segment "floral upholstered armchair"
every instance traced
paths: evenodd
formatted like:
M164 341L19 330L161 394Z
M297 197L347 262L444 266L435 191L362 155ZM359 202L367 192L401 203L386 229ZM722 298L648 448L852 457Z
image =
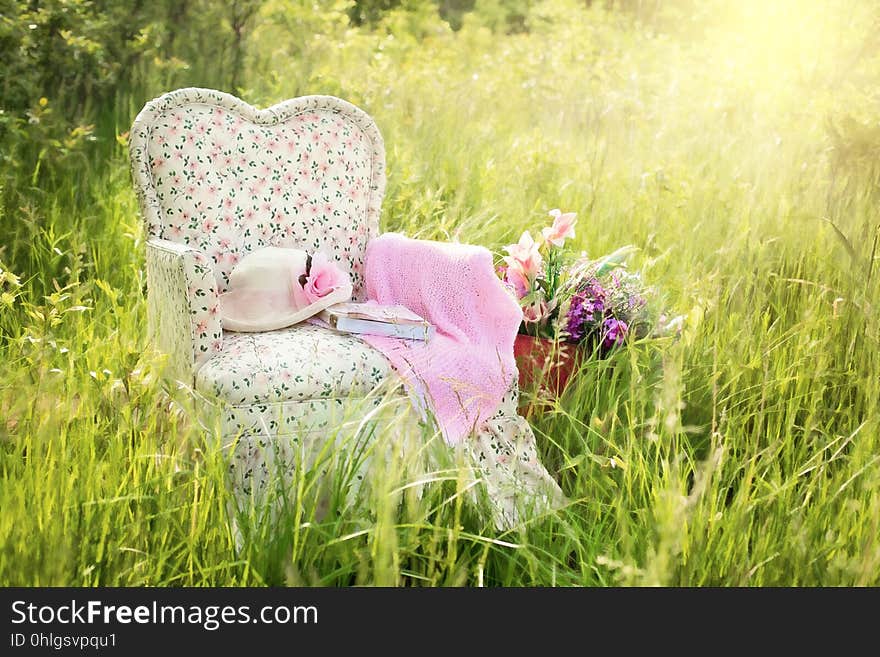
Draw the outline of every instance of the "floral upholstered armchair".
M148 324L152 343L169 356L169 373L221 412L221 434L236 441L233 469L244 489L267 473L275 456L265 437L293 439L327 431L354 401L364 399L392 374L389 362L378 352L354 337L305 324L266 333L236 333L223 330L219 303L234 265L249 252L267 246L295 247L310 252L323 251L351 276L354 300L364 300L364 255L368 240L378 234L378 219L385 186L384 142L373 120L357 107L335 97L306 95L261 111L226 93L189 87L168 93L146 104L133 123L130 141L132 173L147 231Z
M132 126L130 142L132 173L147 231L148 326L152 344L168 355L168 374L187 385L219 421L224 447L231 447L230 473L236 498L263 497L269 482L280 481L327 443L346 421L357 428L386 400L390 409L410 406L402 382L383 353L354 336L303 323L272 332L240 333L223 329L220 295L227 291L234 266L249 252L273 245L323 253L350 275L354 300L365 300L364 267L367 243L378 234L378 220L385 187L384 143L374 121L357 107L332 96L304 96L261 111L226 93L189 87L168 93L146 104ZM515 522L522 497L561 498L558 488L538 461L534 437L527 423L518 414L515 380L496 414L462 444L476 476L484 481L493 500L492 514L498 527Z

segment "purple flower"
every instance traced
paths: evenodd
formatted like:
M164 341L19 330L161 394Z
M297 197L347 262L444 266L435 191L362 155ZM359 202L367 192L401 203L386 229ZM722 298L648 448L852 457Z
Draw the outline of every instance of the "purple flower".
M585 299L581 294L576 294L572 297L567 317L566 330L569 336L569 340L573 342L579 342L584 336L584 332L585 315L589 313L585 309Z
M610 317L603 322L604 334L604 347L609 348L621 343L624 339L628 331L629 327L627 323L621 320L617 320L616 318Z
M606 291L597 278L591 278L581 284L572 296L566 318L565 328L570 342L579 342L585 339L599 328L607 308Z
M604 312L607 293L599 281L594 278L588 282L584 289L587 296L593 300L594 308L597 312Z
M628 306L630 310L636 309L640 308L646 304L646 300L640 296L636 295L628 298Z

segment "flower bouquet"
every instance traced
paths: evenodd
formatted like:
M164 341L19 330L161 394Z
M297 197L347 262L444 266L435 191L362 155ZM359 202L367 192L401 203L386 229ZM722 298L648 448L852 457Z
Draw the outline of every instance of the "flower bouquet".
M572 373L585 356L603 357L632 337L639 338L650 334L660 318L655 309L655 291L644 284L639 273L626 270L625 259L637 249L628 245L600 258L591 259L582 251L578 256L568 252L566 241L575 236L576 214L553 209L549 213L553 224L543 229L537 241L527 229L517 243L504 248L507 253L498 269L501 280L523 308L523 318L515 344L515 352L520 372L520 388L525 389L537 384L557 397L562 393Z

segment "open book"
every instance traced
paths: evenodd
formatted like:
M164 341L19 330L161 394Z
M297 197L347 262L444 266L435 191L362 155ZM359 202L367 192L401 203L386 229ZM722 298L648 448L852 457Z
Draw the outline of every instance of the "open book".
M372 303L347 302L332 305L317 315L319 321L337 330L345 332L393 337L427 341L433 337L435 330L433 326L423 318L401 305L383 305Z

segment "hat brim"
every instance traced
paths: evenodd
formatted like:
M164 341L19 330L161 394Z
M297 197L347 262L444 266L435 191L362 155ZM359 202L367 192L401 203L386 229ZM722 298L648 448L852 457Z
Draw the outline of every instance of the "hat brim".
M269 316L254 316L247 313L249 292L245 290L233 290L220 295L222 314L222 329L238 332L259 332L277 330L297 324L319 313L331 305L347 301L351 298L352 288L350 284L346 284L317 301L301 309L294 311L281 310Z

